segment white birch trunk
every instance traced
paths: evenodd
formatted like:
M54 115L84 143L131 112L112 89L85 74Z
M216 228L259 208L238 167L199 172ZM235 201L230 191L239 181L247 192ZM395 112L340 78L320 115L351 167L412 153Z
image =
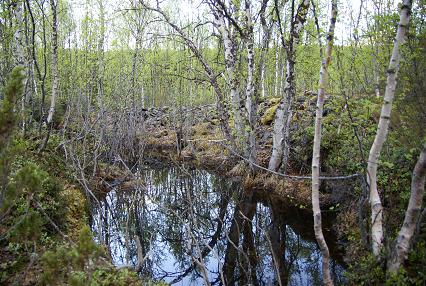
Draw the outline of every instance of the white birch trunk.
M294 47L298 42L300 33L306 18L310 3L310 0L304 0L299 6L294 20L291 27L290 38L284 47L286 51L286 68L287 66L284 88L284 95L277 109L274 122L273 141L272 154L269 163L268 168L273 171L277 171L282 164L285 173L285 170L287 165L289 150L290 127L292 111L292 102L295 96L295 85L294 74L295 56Z
M58 31L57 14L57 3L55 3L55 0L50 1L52 12L52 79L53 77L52 84L51 100L47 120L47 124L50 125L53 119L54 113L55 111L56 99L58 91L58 84L59 80L58 71L58 51L57 53L58 47L57 40L58 34L57 36Z
M14 32L13 39L14 37L14 48L13 52L14 60L16 65L24 66L25 62L24 47L25 40L24 40L23 19L23 5L24 4L17 0L16 5L14 11L14 15L16 28ZM21 72L24 73L24 71Z
M426 175L426 144L424 144L423 149L415 166L412 177L411 188L411 194L408 206L405 215L404 221L396 239L395 246L393 250L389 261L388 262L388 270L391 272L397 272L406 258L411 246L411 240L415 232L418 220L420 216L425 189Z
M25 51L24 47L27 46L24 30L24 10L23 12L24 2L16 1L15 7L13 12L15 20L13 24L16 28L13 35L13 56L15 65L23 67L20 74L24 75L23 80L24 92L21 98L20 97L21 102L22 124L22 129L24 135L25 133L25 124L26 120L25 115L25 109L27 93L28 70L26 63L25 55Z
M245 2L246 22L247 33L246 37L247 45L247 73L246 96L246 105L248 124L248 140L249 146L247 151L249 158L250 164L257 164L257 155L256 136L255 132L256 130L255 126L256 122L255 121L257 109L256 108L255 90L254 83L254 34L252 18L250 1L246 0Z
M282 81L279 81L280 70L279 59L279 40L278 31L276 31L276 41L275 60L275 80L274 93L274 97L277 97L278 95L280 83Z
M330 63L333 44L334 32L335 25L337 14L337 0L333 0L332 5L329 29L327 37L327 41L325 57L322 61L320 72L319 87L318 92L316 113L312 165L312 205L313 211L315 236L321 251L323 260L322 262L323 278L324 285L333 285L330 273L330 257L329 250L324 237L322 229L322 224L320 204L319 191L320 179L319 181L320 171L320 151L321 139L322 117L325 93L325 89L327 85L328 73L328 67Z
M140 52L142 48L143 33L144 31L143 23L144 21L142 13L142 8L138 1L134 0L133 2L133 6L135 10L136 23L135 46L135 50L133 55L132 70L132 80L131 91L133 97L138 90L137 86L138 79L141 80L138 75L139 75L139 69L138 64L140 60ZM143 79L142 83L138 83L140 85L139 89L141 98L140 99L141 103L141 107L144 108L144 96ZM134 103L134 107L136 106Z
M405 36L409 22L412 2L411 0L404 0L401 7L400 16L400 20L387 73L387 80L384 98L384 102L381 110L381 114L375 138L369 154L367 170L367 180L369 184L370 192L371 218L371 233L373 253L378 259L383 245L383 209L377 186L377 168L381 150L387 136L392 106L396 88L400 57L399 47L405 40Z
M264 98L265 98L266 94L265 87L265 77L266 69L266 65L263 61L263 63L261 67L261 97Z
M375 93L376 97L380 97L380 89L379 76L377 76L376 79Z
M245 104L241 105L242 100L239 91L239 82L238 78L236 74L237 52L237 48L233 34L230 30L231 28L226 26L224 15L220 11L217 14L216 24L221 35L223 39L224 51L226 74L227 72L227 82L230 87L230 94L233 112L234 123L234 127L236 131L237 137L237 146L243 144L245 136L244 120L242 110L242 106L244 109L244 105Z
M280 65L279 72L280 72L278 80L279 80L278 92L278 96L282 96L282 95L284 88L284 84L285 80L283 80L285 75L285 66L283 58L283 53L282 50L280 54L281 54Z

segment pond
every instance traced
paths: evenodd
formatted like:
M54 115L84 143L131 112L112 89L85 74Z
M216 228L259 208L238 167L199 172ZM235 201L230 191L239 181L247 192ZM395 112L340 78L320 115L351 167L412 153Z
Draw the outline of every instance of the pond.
M92 207L91 226L97 237L105 243L114 263L118 266L130 266L136 268L142 277L148 277L155 281L164 281L173 285L321 285L321 255L315 241L312 224L312 217L309 212L287 207L266 195L243 189L240 183L202 170L193 169L183 166L158 169L149 167L138 171L136 175L140 183L124 190L114 186L100 201L100 204ZM336 284L344 284L341 254L337 248L333 234L326 230L332 256L331 269Z

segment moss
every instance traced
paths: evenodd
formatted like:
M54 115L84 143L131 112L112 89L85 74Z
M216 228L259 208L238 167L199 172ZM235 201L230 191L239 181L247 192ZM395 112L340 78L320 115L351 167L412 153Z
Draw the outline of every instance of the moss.
M267 109L261 119L261 123L264 125L268 125L271 124L274 119L276 111L278 107L279 103L276 103Z
M247 166L244 161L241 161L232 168L228 173L229 176L234 177L240 177L249 172L249 170Z
M281 99L281 97L272 97L274 98L270 98L269 101L269 105L276 105L280 103Z
M74 241L76 241L78 237L78 234L83 227L87 224L87 217L86 213L87 207L87 202L85 197L82 192L73 185L65 185L64 190L61 192L61 196L64 200L66 207L65 213L65 217L66 231L68 236Z
M193 126L192 129L193 138L196 139L203 138L203 136L210 135L212 131L212 128L208 122L204 122Z

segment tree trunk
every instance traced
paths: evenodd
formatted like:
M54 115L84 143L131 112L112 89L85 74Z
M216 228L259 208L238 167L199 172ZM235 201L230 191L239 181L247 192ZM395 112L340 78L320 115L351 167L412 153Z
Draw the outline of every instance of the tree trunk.
M216 94L217 99L216 104L220 120L221 130L224 135L225 139L229 140L233 146L234 144L234 140L229 128L229 115L226 109L224 96L222 90L217 81L217 77L214 73L212 69L195 44L188 36L184 31L171 21L170 17L162 10L159 7L155 8L151 7L144 1L140 1L143 7L149 10L154 11L158 13L162 16L169 26L171 26L176 33L180 36L191 51L203 67L208 79Z
M46 92L45 89L46 67L47 69L46 54L45 56L46 50L45 27L45 16L42 12L42 35L43 53L43 57L44 65L43 74L42 74L36 55L36 21L33 13L31 7L30 0L25 1L27 9L29 14L31 23L31 49L32 63L33 61L32 68L36 70L32 72L34 76L36 72L38 82L40 82L41 97L40 106L40 114L39 133L41 130L41 126L44 119L44 104ZM34 84L35 94L37 94L37 82L34 77Z
M22 95L17 99L21 101L21 108L22 126L24 135L25 137L25 101L27 90L28 72L28 68L26 64L25 56L26 36L26 30L24 27L24 3L20 1L16 1L15 6L13 12L14 20L13 24L16 28L13 35L13 58L15 66L20 66L24 68L19 71L24 75L23 80L24 91ZM25 25L26 23L26 16L25 18Z
M245 123L245 114L244 109L245 107L244 100L239 91L240 80L237 74L237 45L235 32L232 29L232 27L227 27L224 14L223 8L218 5L214 7L218 10L214 11L215 15L215 24L218 29L223 41L225 64L227 85L228 84L230 88L230 97L231 99L234 123L234 127L236 132L237 146L240 150L243 150L246 136Z
M132 65L132 73L131 92L134 99L134 97L136 92L140 91L140 96L141 108L144 108L144 97L143 82L138 84L139 76L139 72L140 68L138 65L140 60L140 54L142 47L143 42L144 24L145 19L143 12L140 5L138 1L134 0L132 3L134 9L136 25L135 38L135 48L133 56ZM136 103L133 98L133 109L136 107ZM139 89L136 85L140 85Z
M16 28L14 32L13 37L14 48L13 53L14 61L15 65L17 65L24 66L25 62L24 47L25 40L24 35L23 20L24 22L23 13L23 6L21 2L20 1L16 1L14 9L14 15ZM20 72L25 73L24 69Z
M425 188L426 176L426 144L424 144L423 149L415 166L413 173L411 185L411 194L408 206L405 215L404 221L396 239L395 246L393 250L387 267L390 272L397 272L406 258L406 257L411 245L411 240L415 232L418 220L420 216Z
M294 72L295 64L295 53L294 48L297 43L307 15L310 3L310 0L304 0L298 7L295 18L291 25L290 37L288 41L284 41L284 34L282 30L282 24L279 15L279 8L275 7L278 17L278 21L281 37L281 41L286 53L286 66L287 66L284 90L284 96L281 100L276 112L274 123L273 140L272 154L270 159L268 168L273 171L277 171L281 165L285 171L288 159L289 149L290 126L292 113L292 102L296 93Z
M386 138L390 121L391 110L396 88L400 57L399 47L404 41L410 17L412 1L410 0L404 0L401 7L400 16L400 21L398 27L390 62L387 72L387 81L384 98L384 102L381 110L381 114L375 138L369 154L367 172L367 180L369 184L370 192L371 218L371 227L372 247L373 253L378 259L383 245L383 209L380 197L377 188L377 168L381 150Z
M323 257L322 265L323 275L323 280L325 285L333 285L333 282L331 278L329 265L330 263L330 256L328 247L323 234L322 227L319 193L319 186L320 182L319 178L320 172L320 156L321 134L321 130L324 99L327 82L328 73L327 69L330 63L333 44L334 31L337 14L337 0L333 0L328 34L327 37L327 43L325 56L322 60L319 83L315 123L315 127L313 151L312 164L312 202L314 221L314 227L315 235Z
M250 164L254 169L253 164L257 164L257 144L256 140L257 108L257 101L255 88L254 71L255 70L254 63L254 32L252 18L250 1L246 0L245 2L246 22L247 33L246 37L247 47L247 73L246 96L246 105L248 124L248 147L246 152L248 156Z
M277 97L279 92L280 80L279 81L280 71L280 66L279 47L279 36L278 31L274 32L276 33L275 54L275 74L274 83L275 81L274 88L274 97Z
M56 99L58 91L58 84L59 80L58 69L58 45L57 40L58 36L57 11L57 1L55 4L55 0L50 0L50 2L52 13L52 60L51 64L52 76L52 86L50 107L46 121L47 127L47 131L43 141L38 151L39 152L43 151L47 145L50 135L54 113L55 111Z
M53 116L55 111L56 99L58 91L58 84L59 80L58 71L58 45L57 40L58 36L57 11L57 3L55 3L55 0L50 1L52 12L52 68L52 78L53 76L52 85L51 101L47 120L47 124L50 125L53 119Z

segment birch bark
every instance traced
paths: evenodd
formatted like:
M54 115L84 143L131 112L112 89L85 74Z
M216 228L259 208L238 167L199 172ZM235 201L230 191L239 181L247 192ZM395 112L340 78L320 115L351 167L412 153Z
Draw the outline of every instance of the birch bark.
M27 92L28 69L26 66L25 51L24 47L27 46L26 41L24 25L24 3L20 1L16 1L13 14L14 16L14 20L13 25L16 27L13 36L13 44L14 48L13 51L14 65L24 67L20 71L21 74L24 75L23 80L24 92L19 99L21 102L22 126L22 131L25 136L25 107ZM27 23L26 18L25 19L25 23Z
M400 54L399 47L405 40L405 36L410 18L412 0L404 0L401 6L400 15L400 20L394 42L394 45L387 73L387 80L384 98L384 102L382 106L380 118L375 138L369 153L367 172L367 180L369 184L370 194L371 220L371 226L372 248L374 254L378 259L383 245L383 209L379 193L377 187L377 170L380 153L387 136L390 120L391 111L397 83L397 77L399 68Z
M23 17L23 6L21 2L20 1L16 1L14 9L14 16L15 20L14 25L15 23L16 28L13 35L14 44L14 48L13 53L15 64L18 65L24 66L25 62L24 48L25 38L24 40ZM22 73L24 73L24 70L22 70Z
M246 27L247 33L246 37L247 47L247 73L246 96L246 105L248 124L248 128L246 128L248 132L248 138L249 144L247 152L249 157L249 161L252 165L257 163L257 155L256 130L257 104L255 96L255 91L254 72L255 68L254 59L254 33L250 0L245 0L246 23Z
M52 84L51 100L47 120L47 124L50 125L53 119L53 116L55 111L56 99L58 91L58 84L59 80L58 71L58 46L57 42L58 34L57 36L58 31L57 14L57 1L55 4L55 0L50 1L52 12L52 79L53 77Z
M322 224L319 194L319 186L320 182L319 178L320 172L320 156L321 134L323 108L325 93L325 89L327 85L328 71L328 67L331 61L335 24L337 16L337 0L333 0L332 3L331 13L325 56L322 60L320 72L319 87L318 92L316 113L312 165L312 204L314 220L314 229L316 238L322 254L322 259L323 281L325 285L333 285L330 273L330 257L329 250L324 237L322 229Z
M58 35L57 10L57 1L55 4L55 0L50 0L50 4L52 12L52 44L51 42L52 48L52 59L51 63L52 83L51 97L50 106L47 117L46 121L47 127L47 131L41 144L38 150L39 154L44 150L47 145L50 135L54 113L55 111L56 99L58 91L58 84L59 80L58 69L58 52L57 39Z
M295 51L294 49L299 40L299 36L305 22L310 3L310 0L304 0L299 5L295 16L291 24L290 38L286 41L282 29L280 20L278 19L282 44L286 52L286 64L287 68L286 73L284 89L284 95L277 109L274 122L273 141L272 154L269 163L268 168L273 171L277 171L282 166L285 172L288 159L289 149L290 126L292 113L292 102L296 93L294 72L295 64ZM279 16L279 10L276 3L276 12Z
M417 223L419 219L425 190L426 174L426 142L415 166L412 177L411 188L411 194L408 206L405 215L404 221L396 239L395 246L391 254L387 267L390 272L397 272L406 258L408 252L410 248L411 241L416 229Z
M241 148L245 141L246 135L244 124L244 101L239 91L239 86L240 84L238 75L236 74L237 56L237 44L234 32L231 27L227 27L225 20L224 12L220 9L224 9L218 5L215 12L215 24L223 40L223 41L226 75L227 82L230 88L230 97L231 99L234 123L234 127L236 131L237 145Z
M279 79L280 72L279 55L279 36L278 31L274 32L276 33L275 54L275 76L274 93L274 97L277 97L278 95L280 82Z

